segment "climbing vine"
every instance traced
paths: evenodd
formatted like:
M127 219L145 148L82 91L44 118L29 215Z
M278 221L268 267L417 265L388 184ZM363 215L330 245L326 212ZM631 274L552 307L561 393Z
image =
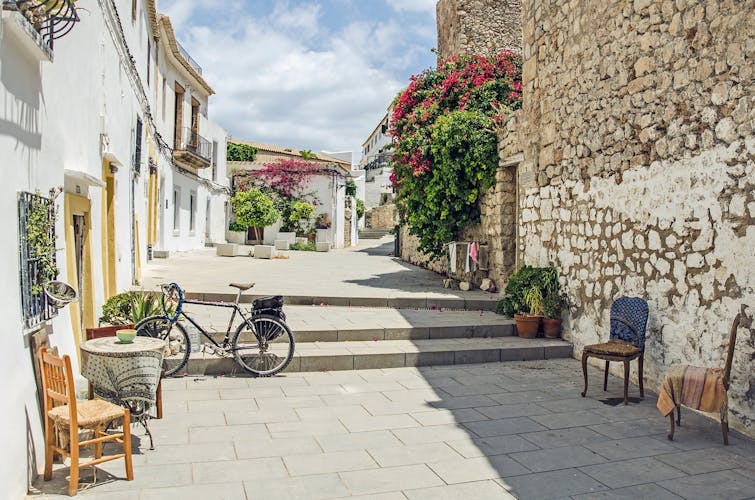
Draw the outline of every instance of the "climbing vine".
M490 58L475 56L454 57L439 61L437 68L427 70L411 78L409 86L394 99L391 127L395 150L392 162L393 171L391 181L397 194L396 201L402 222L408 226L410 234L419 236L419 249L436 257L442 253L444 244L454 239L466 227L479 222L480 216L479 198L494 182L498 163L496 130L507 113L521 107L521 60L515 53L507 51Z

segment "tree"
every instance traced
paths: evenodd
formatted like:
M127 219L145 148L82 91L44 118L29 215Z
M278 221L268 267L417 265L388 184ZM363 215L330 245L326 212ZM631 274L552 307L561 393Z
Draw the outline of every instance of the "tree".
M259 227L269 226L277 221L280 214L276 209L271 198L258 189L253 188L246 191L240 191L235 194L231 200L237 223L243 225L255 228L255 239L260 240Z
M226 159L229 161L234 161L253 162L256 157L257 151L256 147L246 144L227 142L227 154Z

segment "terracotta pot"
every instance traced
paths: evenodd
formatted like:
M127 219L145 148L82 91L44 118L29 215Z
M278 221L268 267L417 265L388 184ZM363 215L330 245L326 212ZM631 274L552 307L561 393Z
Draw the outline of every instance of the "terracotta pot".
M526 338L536 338L538 331L541 318L540 316L532 316L520 314L515 314L514 318L516 322L517 333L519 337Z
M545 337L550 338L560 338L562 321L561 319L543 318L543 329Z

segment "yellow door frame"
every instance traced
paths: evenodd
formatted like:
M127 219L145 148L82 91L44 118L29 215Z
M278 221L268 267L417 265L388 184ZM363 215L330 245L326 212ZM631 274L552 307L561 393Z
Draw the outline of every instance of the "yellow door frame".
M65 193L64 200L66 259L67 279L74 287L78 287L78 280L76 262L75 240L73 219L73 215L84 215L85 228L82 257L82 280L84 290L77 290L83 311L83 321L78 307L69 307L70 311L74 338L77 349L84 339L84 333L81 326L83 322L83 328L90 328L95 326L95 313L93 289L94 284L92 269L91 231L91 203L89 199L70 193Z
M115 177L110 171L110 162L104 159L102 177L105 182L105 186L102 190L102 229L101 234L103 285L104 295L106 299L116 294L117 281L116 280L116 255L115 212L116 208L115 203Z

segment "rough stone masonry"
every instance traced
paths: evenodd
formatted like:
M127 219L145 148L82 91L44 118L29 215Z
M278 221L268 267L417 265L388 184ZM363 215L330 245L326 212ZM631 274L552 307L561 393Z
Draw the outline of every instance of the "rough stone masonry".
M491 255L491 277L503 281L517 264L557 265L572 302L565 327L565 337L574 343L577 356L584 345L608 339L610 305L617 296L643 296L651 306L645 367L646 385L657 388L666 369L680 363L723 368L730 324L742 304L747 305L747 317L739 332L732 373L730 412L733 426L751 435L755 432L755 329L751 318L755 315L755 16L755 0L662 1L658 0L521 0L524 104L501 131L499 147L502 164L497 186L483 198L481 226L467 230L469 239L488 239L499 256ZM469 7L480 2L441 0L438 4L439 54L487 53L489 47L508 46L511 29L504 35L489 29L491 11ZM511 26L512 12L497 11L501 25ZM475 12L486 20L474 21Z

